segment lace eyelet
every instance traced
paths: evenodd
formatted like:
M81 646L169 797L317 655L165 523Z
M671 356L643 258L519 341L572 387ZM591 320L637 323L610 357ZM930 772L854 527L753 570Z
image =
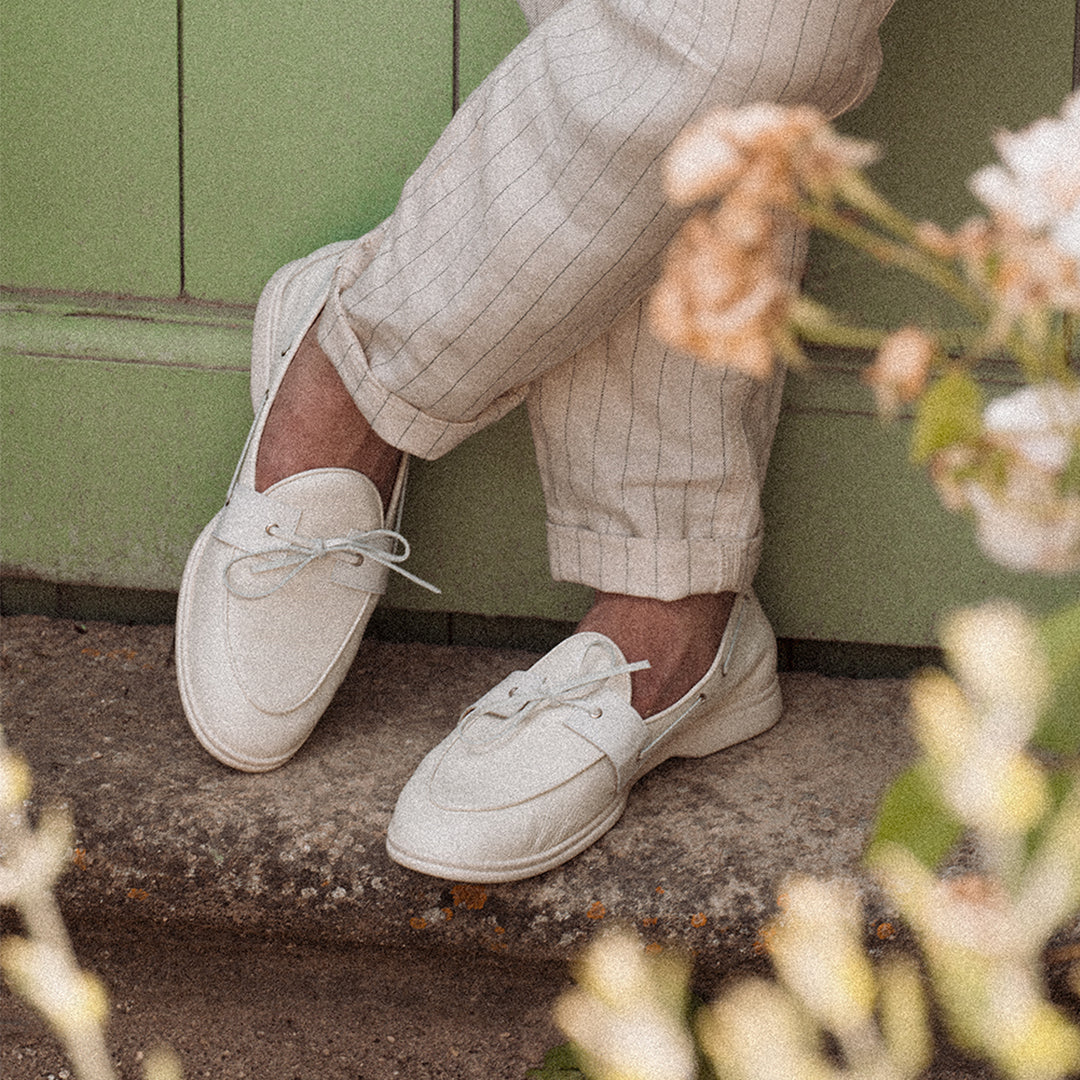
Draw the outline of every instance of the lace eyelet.
M588 714L591 718L596 719L600 719L603 715L603 708L596 708L589 710Z
M265 527L265 531L267 535L274 536L274 531L280 527L276 522Z

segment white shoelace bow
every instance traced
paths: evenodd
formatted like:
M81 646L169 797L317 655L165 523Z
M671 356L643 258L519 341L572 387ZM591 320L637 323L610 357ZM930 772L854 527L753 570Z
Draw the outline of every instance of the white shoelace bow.
M260 599L270 596L286 585L311 564L328 556L343 554L374 562L435 593L442 591L399 565L408 558L411 550L408 541L399 532L383 528L362 532L354 530L340 538L314 538L291 533L277 526L269 526L266 532L282 542L258 551L242 553L229 561L223 574L226 587L232 594L245 599ZM291 568L285 576L263 590L245 590L236 586L230 579L232 568L250 559L256 562L248 569L254 574ZM383 545L390 540L389 550Z
M591 706L579 693L586 688L615 676L650 668L649 660L630 663L618 663L602 670L592 672L558 683L550 683L547 677L530 671L515 672L464 712L458 724L458 729L463 740L469 744L480 747L492 744L515 730L523 724L528 714L539 704L564 705L591 711ZM470 733L469 729L481 715L501 716L502 722L488 727L480 737ZM501 715L511 701L513 710L509 715ZM513 684L505 691L501 688L511 680Z

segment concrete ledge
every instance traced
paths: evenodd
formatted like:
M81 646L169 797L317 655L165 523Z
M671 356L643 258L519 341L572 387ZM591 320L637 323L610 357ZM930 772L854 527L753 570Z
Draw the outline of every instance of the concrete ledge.
M880 790L910 756L901 680L858 681L797 674L784 676L786 714L778 726L758 739L711 758L668 762L637 785L623 820L595 846L565 866L527 882L479 888L431 879L396 866L385 854L383 834L398 791L423 753L451 726L459 710L509 670L531 663L535 655L518 651L365 641L352 672L311 740L289 766L261 777L235 773L210 759L189 734L174 684L170 627L87 624L25 616L3 620L4 722L9 742L28 757L36 776L35 801L65 800L77 822L76 851L60 892L67 912L85 921L131 917L300 938L497 951L515 955L563 955L605 920L632 920L651 941L678 941L725 964L748 956L785 874L854 875ZM890 915L873 889L865 883L868 932Z

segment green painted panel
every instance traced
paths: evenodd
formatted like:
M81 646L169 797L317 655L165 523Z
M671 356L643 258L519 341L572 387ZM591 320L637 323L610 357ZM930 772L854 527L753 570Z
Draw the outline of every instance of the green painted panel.
M360 0L345 7L335 0L274 0L252 5L226 0L187 0L184 6L185 259L187 292L197 297L252 302L277 267L332 240L359 236L391 213L403 185L449 119L451 107L451 6L448 0L413 0L404 18L401 6L376 0Z
M439 597L393 576L387 594L387 604L403 608L574 620L587 609L592 590L551 580L546 548L544 504L526 414L521 407L435 462L415 461L411 469L403 530L414 550L409 565L414 572L444 590Z
M251 417L245 381L251 310L211 304L70 303L23 293L11 301L2 320L4 567L56 581L175 590L191 539L219 506ZM358 234L390 212L401 184L449 117L449 0L425 0L405 23L370 0L343 27L339 10L320 0L290 8L276 0L274 16L214 0L186 0L189 284L196 295L250 303L276 266L330 239ZM882 427L844 357L828 356L819 379L791 378L766 495L767 537L759 588L781 637L930 645L941 611L991 595L1014 595L1039 608L1076 589L1076 580L1032 579L995 570L977 552L967 523L941 509L924 477L906 464L904 424ZM894 143L880 178L902 203L946 220L968 212L954 200L969 172L991 158L989 131L1056 109L1068 79L1072 29L1060 0L1012 6L901 0L886 26L887 67L874 97L845 124ZM586 608L588 591L549 582L540 491L525 415L519 410L436 463L415 463L404 526L415 547L413 569L445 588L441 598L394 579L387 600L395 608L573 620ZM524 25L510 0L463 0L461 74L466 92L518 40ZM908 302L901 289L867 287L858 268L819 250L810 274L835 302L891 314ZM73 287L111 288L107 274L95 271ZM20 75L19 93L28 98L35 76ZM55 240L41 240L43 257L60 250Z
M0 304L0 341L4 350L20 355L56 359L88 359L152 365L243 372L249 372L252 325L252 308L179 301L138 301L110 298L95 298L92 304L80 304L78 297L61 298L22 292L9 294Z
M188 548L199 530L220 506L251 416L245 372L25 356L4 350L0 355L3 401L2 450L5 477L0 496L3 523L2 556L5 572L87 584L176 590Z
M4 571L72 583L175 591L191 540L219 507L251 418L245 367L250 329L237 319L191 319L191 305L143 306L141 318L43 304L37 310L25 299L5 313L1 373L4 413L0 439L6 477L0 493ZM882 425L871 413L851 362L835 357L812 379L791 377L765 497L766 543L758 586L781 637L907 645L932 645L941 612L992 595L1013 596L1041 610L1077 589L1076 578L1051 580L1009 574L991 567L976 550L967 522L941 509L923 475L906 464L906 424ZM544 508L524 412L518 409L437 462L414 462L403 527L415 550L410 568L443 588L439 597L392 577L387 598L389 608L573 621L587 608L589 590L550 582L544 538ZM176 351L187 340L186 362Z
M881 144L885 155L872 171L873 180L904 212L952 228L981 209L966 187L969 175L997 158L991 139L996 131L1021 129L1042 115L1057 114L1072 82L1075 0L1032 0L1020 4L999 0L898 0L882 27L884 63L876 88L866 102L840 120L840 129ZM849 250L822 239L813 243L806 279L807 291L829 304L883 326L899 325L917 315L948 326L958 318L951 304L899 272L886 273Z
M528 28L520 9L513 0L460 0L460 55L459 74L461 97L467 96L527 34Z
M996 597L1011 598L1036 611L1046 611L1076 595L1080 580L1076 575L1053 578L1009 572L990 563L978 550L969 520L942 508L925 474L908 463L909 423L900 420L888 425L870 414L808 406L807 397L849 403L862 393L851 378L835 371L823 387L808 388L791 378L763 499L766 519L765 544L757 587L781 637L904 645L935 645L941 617L956 607Z
M4 73L0 103L3 151L0 157L0 232L3 236L0 278L5 284L148 295L177 295L180 286L175 0L82 0L77 4L50 5L36 0L6 0L0 18L0 69Z

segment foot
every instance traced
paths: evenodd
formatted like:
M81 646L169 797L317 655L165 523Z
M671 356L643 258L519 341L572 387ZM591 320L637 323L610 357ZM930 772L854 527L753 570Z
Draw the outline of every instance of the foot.
M343 467L362 473L373 482L382 497L384 508L388 505L398 471L401 453L378 436L357 408L333 365L321 348L313 325L304 337L285 374L262 433L256 465L255 488L261 493L278 481L300 472L321 467Z
M651 667L632 674L632 705L644 719L676 703L703 677L716 656L735 598L735 593L697 594L675 601L665 601L597 591L592 607L578 626L577 631L598 631L615 641L629 662L649 660Z

